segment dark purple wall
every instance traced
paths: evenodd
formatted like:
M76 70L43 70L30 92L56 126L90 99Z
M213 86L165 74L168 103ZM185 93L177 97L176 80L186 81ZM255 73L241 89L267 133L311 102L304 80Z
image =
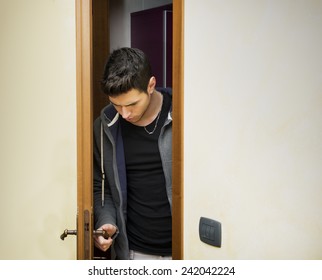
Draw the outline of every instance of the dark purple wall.
M137 12L131 13L131 47L139 48L147 54L151 62L153 74L156 78L158 87L163 86L164 72L163 60L164 54L164 11L167 11L166 37L166 67L167 71L166 78L166 87L172 87L172 4L150 9Z

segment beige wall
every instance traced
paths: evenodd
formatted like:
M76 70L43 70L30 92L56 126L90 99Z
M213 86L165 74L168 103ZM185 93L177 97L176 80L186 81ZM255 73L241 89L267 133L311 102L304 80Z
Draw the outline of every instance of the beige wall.
M245 1L185 0L185 148L185 184L184 255L186 259L322 259L322 75L322 1L305 0L297 1L287 0L263 1L251 0ZM198 234L198 226L201 215L220 221L223 229L222 248L218 249L200 242Z
M322 258L322 187L322 134L321 60L322 38L321 34L322 14L321 1L246 1L186 0L185 7L185 250L185 259L235 259L298 258L303 259ZM75 55L75 11L74 0L51 0L8 1L0 0L0 29L1 35L0 62L0 127L1 131L0 160L0 200L1 218L0 259L76 259L75 238L70 236L63 242L58 238L65 228L74 229L76 217L76 136ZM223 224L223 241L221 250L199 242L198 225L200 216L216 219Z
M69 237L64 242L60 240L60 235L65 228L74 229L76 225L76 88L75 65L75 0L30 0L26 1L18 0L0 0L0 30L1 37L0 62L0 122L1 134L0 157L0 205L1 209L0 222L1 226L0 251L0 259L76 259L76 237Z

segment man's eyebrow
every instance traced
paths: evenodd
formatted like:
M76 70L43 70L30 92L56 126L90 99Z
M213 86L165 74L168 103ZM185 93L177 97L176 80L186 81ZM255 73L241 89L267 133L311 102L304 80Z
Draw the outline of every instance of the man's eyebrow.
M125 105L121 105L114 103L110 100L110 103L115 106L122 106L123 107L132 106L139 102L140 101L135 101L129 104Z

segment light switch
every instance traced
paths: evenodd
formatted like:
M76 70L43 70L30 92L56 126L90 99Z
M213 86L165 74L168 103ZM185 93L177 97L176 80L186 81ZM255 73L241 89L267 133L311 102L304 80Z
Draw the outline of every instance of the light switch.
M221 248L221 223L217 221L208 218L202 217L200 218L199 227L199 234L200 240L210 245Z

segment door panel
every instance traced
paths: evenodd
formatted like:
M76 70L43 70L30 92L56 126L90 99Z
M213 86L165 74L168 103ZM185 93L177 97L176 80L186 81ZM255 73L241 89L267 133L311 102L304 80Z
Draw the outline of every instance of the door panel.
M93 255L93 244L92 233L93 229L92 194L92 124L93 120L92 115L92 40L91 32L92 24L92 1L88 0L76 0L76 70L76 74L77 110L77 198L77 259L92 259Z

